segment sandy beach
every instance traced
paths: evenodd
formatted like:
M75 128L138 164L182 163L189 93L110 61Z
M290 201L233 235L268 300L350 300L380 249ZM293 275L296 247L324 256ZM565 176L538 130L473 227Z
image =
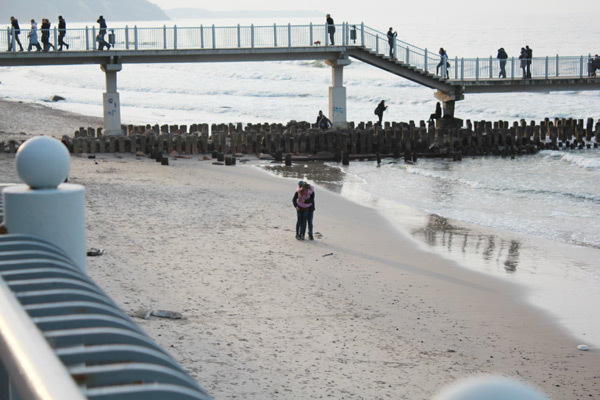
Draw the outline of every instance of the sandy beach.
M554 399L600 399L600 350L593 348L585 353L576 348L579 343L547 315L526 304L522 288L468 270L417 245L374 210L351 202L316 186L315 241L298 241L294 238L295 214L291 201L297 180L272 177L256 167L251 157L235 166L216 165L200 156L170 158L168 166L135 155L96 154L95 159L73 155L69 182L86 186L87 246L106 250L101 257L88 257L88 274L129 314L143 307L181 312L185 319L135 319L157 342L170 352L216 399L307 399L318 398L351 399L430 399L438 390L460 378L485 373L509 376L533 384ZM54 111L25 104L0 101L0 141L11 135L23 137L44 133L59 137L82 126L100 126L97 119ZM14 154L0 154L0 182L20 182L14 169Z

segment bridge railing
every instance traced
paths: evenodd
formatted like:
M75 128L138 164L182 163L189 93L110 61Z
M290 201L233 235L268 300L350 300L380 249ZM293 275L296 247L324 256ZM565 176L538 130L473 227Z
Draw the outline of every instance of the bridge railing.
M111 45L113 50L211 49L299 47L331 45L327 25L323 24L293 25L280 25L275 24L267 26L243 26L239 25L218 27L213 26L180 27L176 26L148 27L127 26L108 29L105 38ZM360 46L386 57L390 57L390 44L386 34L361 24L335 24L334 45L349 46ZM590 75L592 71L587 69L590 61L589 56L561 57L557 55L550 57L534 57L530 66L532 78L569 77L581 77ZM449 58L448 74L450 79L467 80L499 79L500 65L499 60L492 56L480 58ZM392 57L396 60L432 74L443 75L443 67L437 68L440 58L436 51L432 52L395 38L393 42ZM95 26L67 30L65 39L70 51L92 51L98 49L97 35L99 31ZM522 77L521 61L517 58L508 58L506 65L506 79L518 79ZM0 42L16 51L15 46L11 46L14 37L11 27L0 30ZM58 46L58 31L55 27L50 30L50 41L54 46ZM27 30L21 29L23 47L27 47Z

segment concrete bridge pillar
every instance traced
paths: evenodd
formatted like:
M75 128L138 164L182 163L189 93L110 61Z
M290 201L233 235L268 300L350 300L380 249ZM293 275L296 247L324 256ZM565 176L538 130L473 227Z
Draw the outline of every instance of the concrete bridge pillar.
M464 99L464 96L461 94L455 95L444 92L439 90L434 93L434 97L442 102L442 105L444 117L454 117L455 107L455 103L456 101Z
M123 134L121 128L120 105L119 93L117 91L117 74L122 68L122 64L105 64L100 67L105 72L106 82L106 91L103 95L104 130L106 136L119 136Z
M343 67L350 64L351 62L347 57L342 59L330 60L326 60L326 63L332 67L332 85L329 89L329 116L334 126L338 128L347 128L348 125L347 120L346 97L346 89L343 85Z

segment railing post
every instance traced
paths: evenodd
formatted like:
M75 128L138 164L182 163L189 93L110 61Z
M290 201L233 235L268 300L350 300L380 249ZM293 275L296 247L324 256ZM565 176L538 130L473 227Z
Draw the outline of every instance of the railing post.
M549 70L549 60L548 56L546 56L545 61L545 76L546 80L548 78Z
M255 39L254 24L251 24L251 48L254 48L255 46Z
M425 48L424 53L424 71L428 72L428 52L427 48Z
M365 37L364 22L361 22L361 46L365 46Z
M515 60L514 55L511 59L511 79L514 80L515 62Z
M166 25L163 25L163 49L167 49L167 30Z
M476 60L476 81L479 81L479 57L477 57Z
M274 47L277 47L277 29L276 24L275 22L273 26L274 30Z
M312 22L310 22L309 29L309 38L310 42L309 45L312 46L313 46L314 42L313 37L313 26Z
M134 27L134 49L137 51L139 49L138 42L138 29L136 24Z
M491 80L493 76L492 71L493 66L492 61L492 56L490 56L489 59L489 77Z
M580 56L580 78L584 77L583 76L583 56Z
M241 30L239 22L237 25L237 47L240 48L241 46Z
M559 75L559 56L557 53L556 58L556 77L560 76Z
M92 29L93 45L92 47L95 51L97 48L97 37L94 25L92 28Z
M459 57L455 56L455 79L458 79L458 58Z
M55 48L56 50L58 47L58 40L57 27L55 26L53 30L54 36L54 40L53 40Z
M406 48L406 58L405 60L407 64L410 64L410 51L408 45Z
M15 30L13 26L11 26L11 27L7 29L7 31L11 36L10 43L10 47L12 51L12 52L16 52L15 45L16 41L15 34Z
M288 23L288 48L291 48L292 44L291 42L292 40L291 29L291 25L292 24Z
M125 42L126 48L128 51L129 47L129 30L127 24L125 27Z
M212 26L212 48L215 49L216 47L216 31L214 23Z
M461 80L464 80L464 58L461 58Z
M200 29L200 33L201 47L203 50L204 46L204 32L203 25L201 24Z
M177 45L177 27L178 26L174 25L173 37L174 41L174 49L176 50L178 46Z

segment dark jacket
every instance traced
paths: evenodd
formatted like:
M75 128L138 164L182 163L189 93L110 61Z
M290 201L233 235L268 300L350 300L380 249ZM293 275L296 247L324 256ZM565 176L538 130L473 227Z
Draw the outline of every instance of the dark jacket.
M503 60L507 59L508 57L508 53L507 55L506 51L502 48L498 50L497 58Z
M14 29L15 34L20 34L20 27L17 19L13 19L15 20L11 21L11 24Z
M60 34L66 34L66 22L64 19L60 19L58 25L58 30Z
M335 29L334 20L330 17L326 19L328 27L328 33L334 33L335 31Z
M99 30L99 35L105 35L107 27L105 19L102 17L100 17L97 21L99 24L100 29Z
M309 198L308 202L312 203L312 205L309 209L309 211L315 211L315 193L313 189L313 192ZM298 207L298 203L297 202L298 198L298 194L297 191L296 191L293 198L293 202L294 208Z

